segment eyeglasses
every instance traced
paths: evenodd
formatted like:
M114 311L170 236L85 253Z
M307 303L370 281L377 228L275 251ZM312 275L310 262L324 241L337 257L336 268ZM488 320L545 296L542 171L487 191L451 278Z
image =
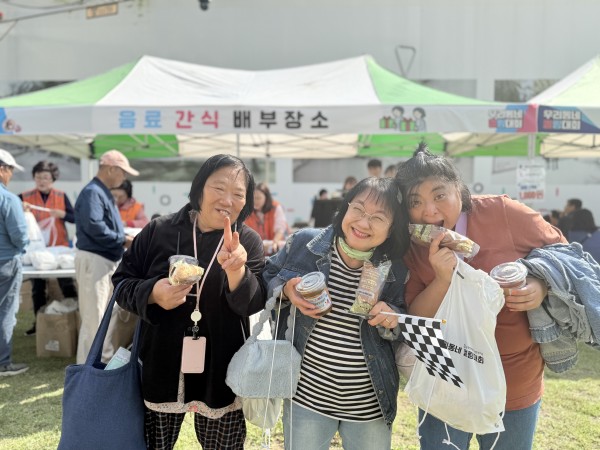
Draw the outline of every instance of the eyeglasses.
M381 213L368 214L362 205L358 203L348 203L348 216L354 220L360 220L366 216L369 223L374 230L381 230L385 229L391 225L391 223L385 215Z

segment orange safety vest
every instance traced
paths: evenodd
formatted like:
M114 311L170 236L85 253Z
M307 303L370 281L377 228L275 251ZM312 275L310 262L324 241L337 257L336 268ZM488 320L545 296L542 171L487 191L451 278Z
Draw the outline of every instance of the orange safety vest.
M126 224L130 221L133 221L137 219L138 214L142 208L142 203L136 202L132 204L128 208L124 209L119 208L120 217L123 223Z
M40 190L34 189L21 194L23 201L36 206L45 207L51 209L66 210L64 192L53 189L50 190L46 203L44 203ZM49 240L47 246L69 246L68 236L64 220L55 218L55 228L51 229ZM31 210L38 223L51 217L49 212L32 209Z
M275 211L279 203L273 200L273 206L271 210L264 214L264 219L262 222L254 210L250 216L246 219L245 224L252 228L260 235L263 240L272 240L274 237Z

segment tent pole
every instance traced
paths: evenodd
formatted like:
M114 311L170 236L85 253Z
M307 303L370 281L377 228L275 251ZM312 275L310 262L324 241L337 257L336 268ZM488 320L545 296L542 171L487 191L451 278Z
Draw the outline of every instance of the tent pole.
M536 151L536 135L533 133L529 133L528 136L528 159L534 159Z
M236 135L236 155L239 159L240 157L240 136L238 132Z

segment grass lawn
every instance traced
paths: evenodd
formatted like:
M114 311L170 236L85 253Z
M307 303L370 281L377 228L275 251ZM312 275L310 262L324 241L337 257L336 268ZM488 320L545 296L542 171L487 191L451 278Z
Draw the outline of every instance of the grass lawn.
M37 358L35 354L35 338L24 336L24 332L31 325L33 318L32 311L19 312L14 338L14 361L29 363L30 370L22 375L0 378L0 450L20 450L55 449L60 438L62 390L66 365L73 363L75 359ZM600 449L600 352L581 344L579 362L576 368L564 374L546 373L546 392L544 397L534 446L535 450L587 450ZM401 392L398 398L398 412L393 431L393 449L418 449L418 440L416 436L416 410ZM201 448L195 439L192 416L188 415L184 423L176 449L183 450ZM249 425L246 449L261 449L261 429ZM280 422L272 432L271 449L282 449L282 427ZM336 439L332 444L331 449L341 449L340 441ZM473 449L479 448L474 440Z

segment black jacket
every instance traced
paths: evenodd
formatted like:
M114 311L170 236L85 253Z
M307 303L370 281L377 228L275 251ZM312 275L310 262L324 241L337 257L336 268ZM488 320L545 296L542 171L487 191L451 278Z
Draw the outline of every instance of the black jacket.
M125 309L139 315L142 320L140 357L143 363L143 394L145 400L155 403L174 402L177 398L183 336L191 334L192 323L190 316L195 306L195 295L188 295L186 303L168 312L155 304L148 305L148 299L155 283L160 279L168 276L168 258L174 254L194 255L192 228L189 203L177 213L155 219L148 224L134 240L131 247L125 254L112 279L115 286L125 280L117 299L118 304ZM260 274L264 266L264 256L262 240L255 231L244 225L240 229L240 241L248 255L245 278L234 292L229 291L225 274L216 259L209 273L205 273L206 280L200 297L200 310L203 316L198 324L200 335L207 338L205 369L203 374L185 374L185 402L200 400L212 408L220 408L230 405L236 397L225 383L226 371L231 358L244 342L241 323L247 327L247 317L263 309L266 298L266 288ZM206 269L223 234L221 230L203 233L196 229L199 263ZM194 288L190 294L196 294Z

